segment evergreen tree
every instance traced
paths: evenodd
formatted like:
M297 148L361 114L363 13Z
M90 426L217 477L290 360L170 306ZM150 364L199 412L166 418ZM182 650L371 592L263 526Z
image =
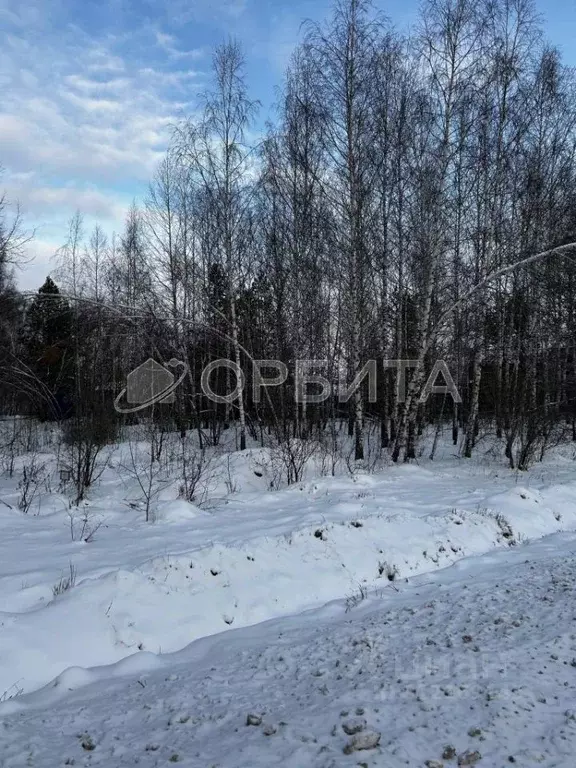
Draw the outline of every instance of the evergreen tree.
M48 276L32 302L26 316L25 333L25 345L27 349L30 367L37 378L39 386L45 388L49 394L48 401L42 404L39 415L43 418L59 418L66 415L70 410L74 378L73 357L71 352L72 338L72 314L68 302L62 297L56 283Z

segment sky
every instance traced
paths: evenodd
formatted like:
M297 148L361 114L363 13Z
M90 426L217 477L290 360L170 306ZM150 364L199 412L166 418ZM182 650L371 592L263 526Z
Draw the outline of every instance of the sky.
M300 38L304 19L321 20L329 15L331 0L0 0L0 165L3 169L0 186L11 202L19 202L26 227L35 234L28 246L29 263L16 275L19 286L29 291L38 288L54 267L53 254L66 239L66 223L78 208L83 213L87 232L98 221L108 233L121 231L125 215L133 199L141 200L167 144L171 126L182 116L192 113L209 75L212 48L230 35L242 41L247 61L246 73L251 98L261 101L260 121L271 115L289 56ZM563 51L565 60L576 67L576 0L537 0L549 40ZM410 27L417 17L419 0L376 0L376 4L400 30Z

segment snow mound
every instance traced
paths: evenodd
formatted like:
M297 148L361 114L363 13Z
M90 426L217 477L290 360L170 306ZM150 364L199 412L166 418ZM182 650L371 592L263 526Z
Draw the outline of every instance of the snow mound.
M159 502L152 507L151 513L151 517L155 522L172 523L183 523L194 519L206 515L200 508L191 503L181 499L166 501Z

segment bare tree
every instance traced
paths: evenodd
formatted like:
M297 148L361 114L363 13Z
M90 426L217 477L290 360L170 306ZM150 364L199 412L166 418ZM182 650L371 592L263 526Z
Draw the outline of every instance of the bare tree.
M257 104L248 99L244 77L244 59L239 43L230 41L216 48L213 58L214 88L204 95L204 109L200 120L191 119L179 130L177 143L179 156L189 169L192 181L202 193L212 225L213 257L225 273L227 300L227 317L233 355L237 368L241 367L238 308L238 299L243 283L247 253L247 222L253 194L249 183L252 165L250 148L245 143L246 131L250 125ZM237 401L241 449L246 449L246 420L244 396L240 391Z

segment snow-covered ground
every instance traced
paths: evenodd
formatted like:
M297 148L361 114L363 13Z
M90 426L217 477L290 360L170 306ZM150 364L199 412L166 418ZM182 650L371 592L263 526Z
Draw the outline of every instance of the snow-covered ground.
M314 476L290 487L271 490L264 449L215 456L200 507L177 499L177 483L162 483L150 508L155 522L146 524L133 477L126 474L126 445L119 446L81 508L70 507L66 488L58 489L58 458L46 452L42 457L48 479L25 515L19 509L19 473L30 457L18 456L11 479L5 472L0 485L0 766L121 765L161 766L173 763L210 768L265 766L418 766L435 760L450 766L481 755L481 765L573 765L576 730L576 603L573 589L576 543L576 464L571 450L558 451L526 473L512 473L494 454L480 452L473 463L454 458L452 446L444 445L436 461L382 469L378 474ZM352 738L376 741L376 748L343 752ZM96 533L86 543L80 535L85 524ZM448 744L456 749L456 758L441 757Z
M386 766L456 765L451 748L463 765L476 763L494 768L511 764L573 767L576 742L575 534L557 534L533 544L461 560L451 567L385 588L350 609L340 600L313 611L202 639L171 656L155 656L143 652L113 666L89 671L70 669L42 691L4 704L0 711L0 764L6 767L71 765L138 766L181 766L215 768ZM377 748L344 754L352 739L343 728L379 739Z

